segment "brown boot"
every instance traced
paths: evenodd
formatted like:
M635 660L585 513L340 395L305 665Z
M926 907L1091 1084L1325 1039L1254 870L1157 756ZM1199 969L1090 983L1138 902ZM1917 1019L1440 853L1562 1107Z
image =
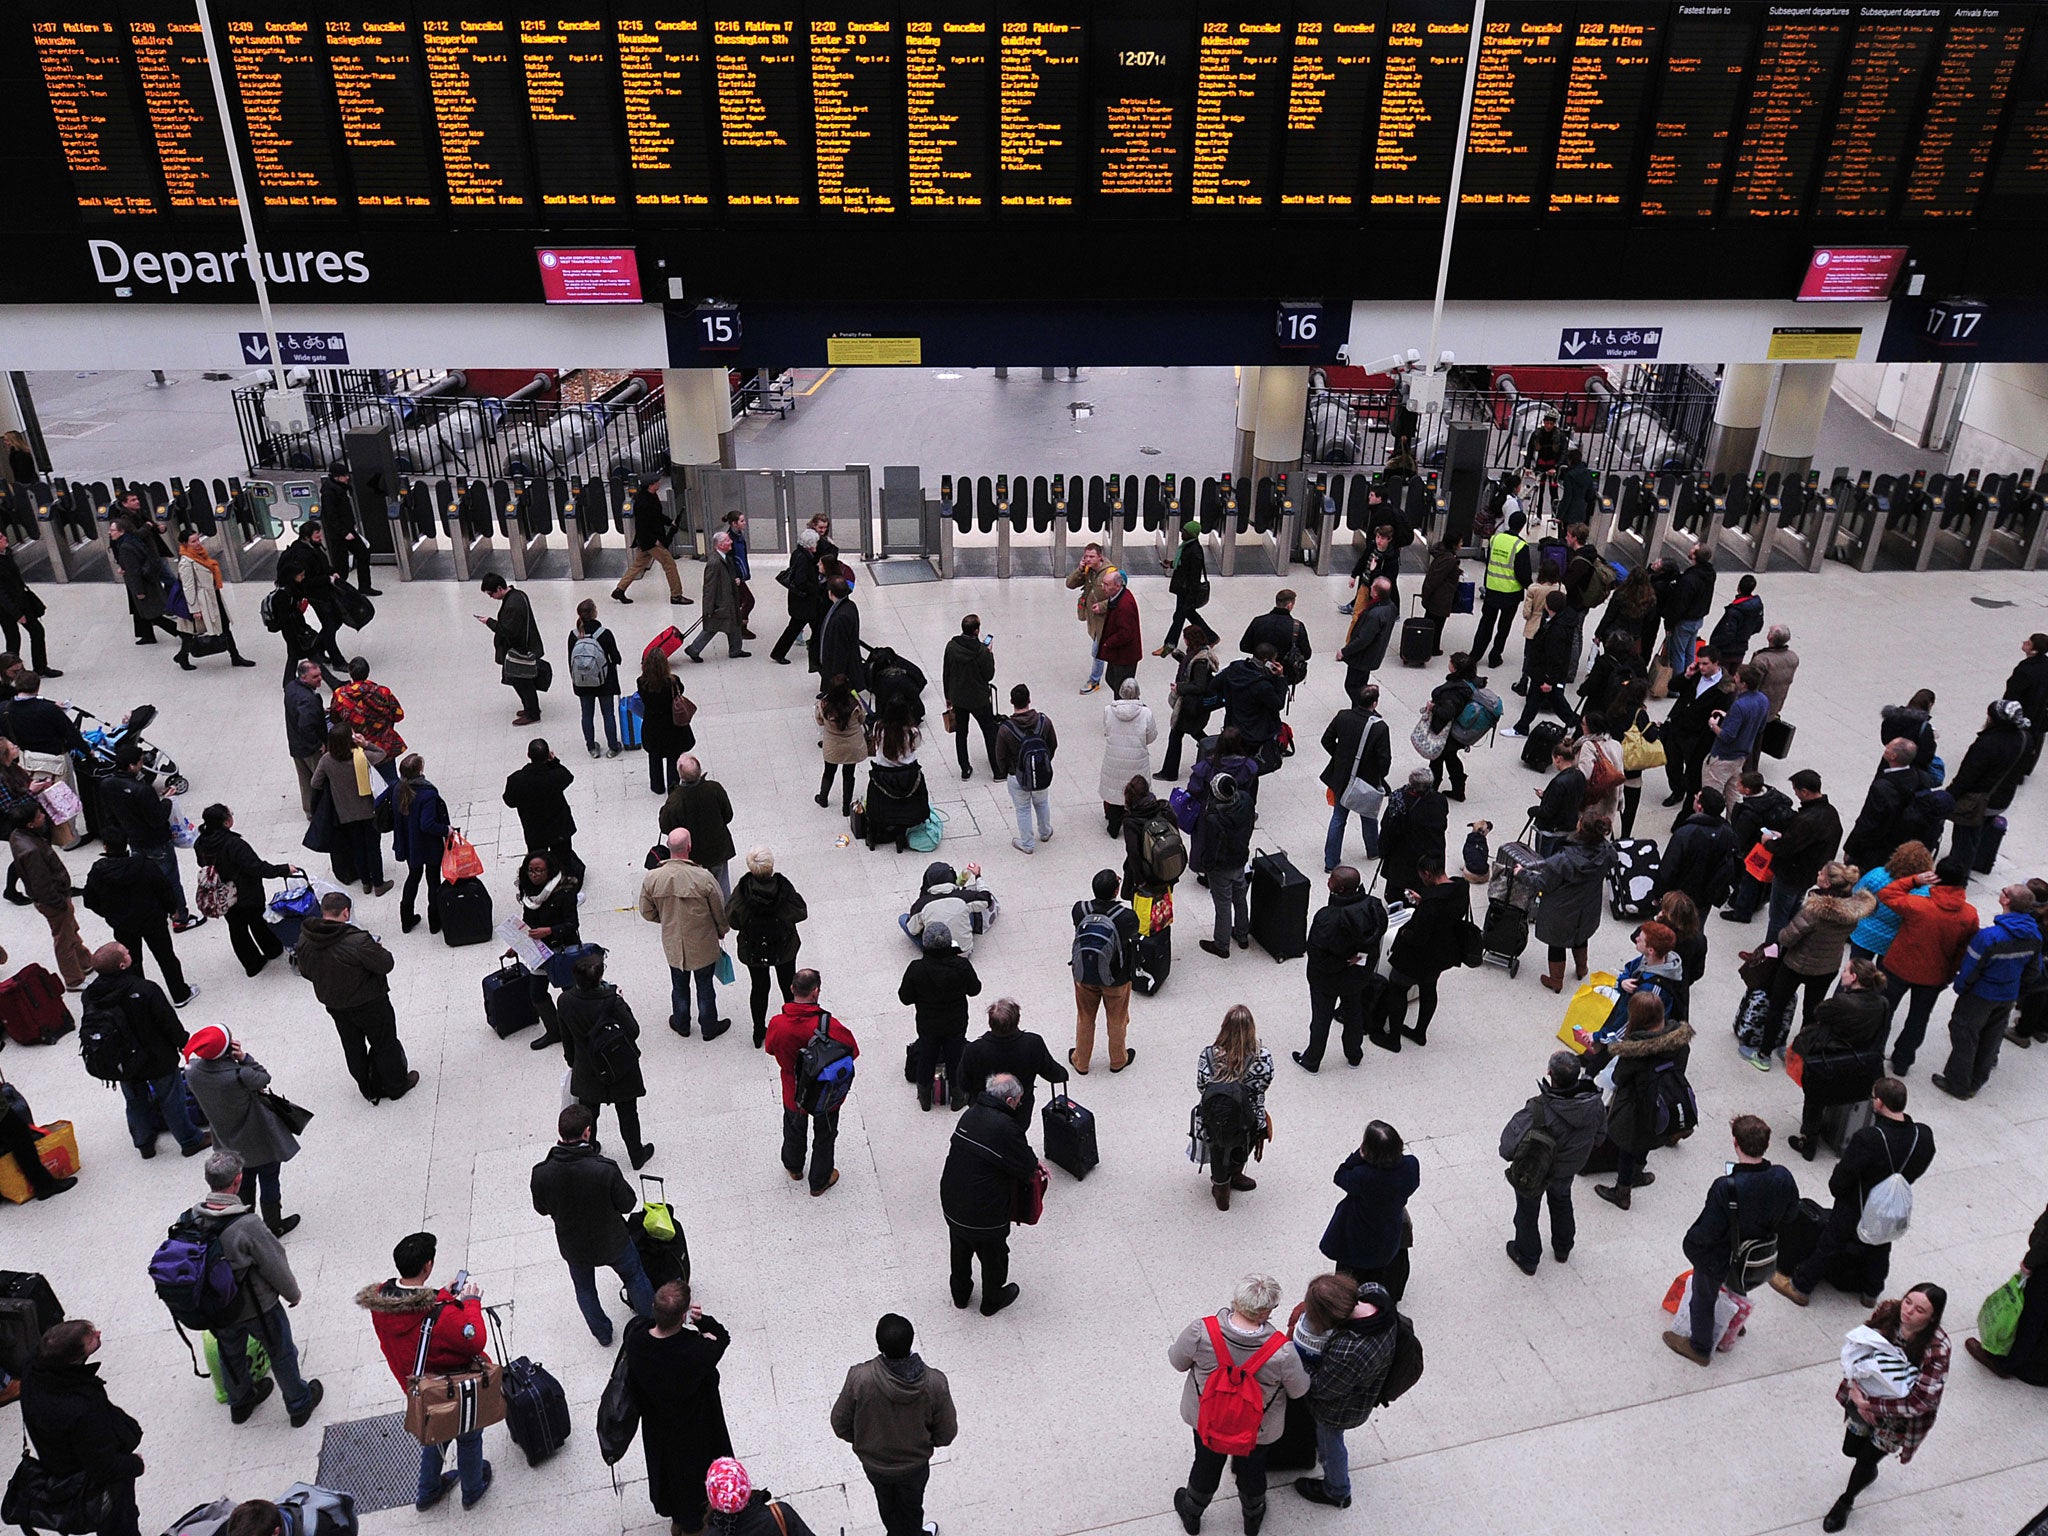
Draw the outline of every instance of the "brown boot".
M1543 986L1554 993L1561 993L1563 987L1564 965L1562 961L1550 963L1545 974L1540 979Z
M1212 1195L1219 1211L1229 1211L1231 1187L1229 1182L1212 1182Z
M1572 953L1575 970L1575 979L1583 981L1589 976L1588 950L1584 945L1573 948Z

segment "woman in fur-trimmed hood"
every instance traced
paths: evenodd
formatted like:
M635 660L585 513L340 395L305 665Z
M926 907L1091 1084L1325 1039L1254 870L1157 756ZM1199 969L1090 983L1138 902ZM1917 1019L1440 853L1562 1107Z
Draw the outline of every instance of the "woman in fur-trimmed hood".
M1752 1063L1768 1071L1770 1056L1783 1044L1791 1028L1791 1004L1796 994L1805 992L1799 1014L1801 1027L1808 1025L1842 965L1850 933L1877 908L1875 893L1856 889L1861 871L1855 866L1832 861L1822 867L1814 886L1808 891L1801 906L1762 953L1780 961L1770 988L1772 1010L1768 1033Z

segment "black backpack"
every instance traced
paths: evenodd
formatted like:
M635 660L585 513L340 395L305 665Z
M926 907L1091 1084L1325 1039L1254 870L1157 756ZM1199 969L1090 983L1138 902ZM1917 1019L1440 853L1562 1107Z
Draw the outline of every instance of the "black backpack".
M1653 1069L1651 1088L1654 1111L1653 1135L1657 1141L1675 1144L1677 1140L1690 1136L1698 1125L1698 1111L1693 1089L1675 1061L1666 1061Z
M1028 791L1041 791L1049 788L1053 780L1052 755L1042 733L1042 716L1029 733L1025 732L1012 721L1005 724L1018 739L1018 752L1013 772L1020 785Z
M1532 1198L1545 1193L1552 1179L1557 1159L1557 1138L1545 1125L1544 1108L1539 1094L1532 1121L1512 1150L1505 1174L1506 1179L1517 1192Z
M1249 1090L1241 1080L1217 1079L1205 1086L1195 1110L1197 1138L1209 1144L1211 1166L1227 1161L1239 1162L1249 1151L1256 1129Z
M631 1069L637 1053L633 1042L615 1018L607 1014L599 1019L585 1035L584 1048L589 1052L598 1074L607 1084L615 1086L631 1077Z
M1381 1406L1389 1405L1410 1390L1421 1378L1424 1372L1424 1353L1411 1321L1407 1316L1396 1312L1397 1333L1394 1353L1381 1387L1379 1402Z
M124 1009L120 1004L88 1003L83 1006L79 1034L80 1053L89 1076L113 1085L140 1077L142 1052Z

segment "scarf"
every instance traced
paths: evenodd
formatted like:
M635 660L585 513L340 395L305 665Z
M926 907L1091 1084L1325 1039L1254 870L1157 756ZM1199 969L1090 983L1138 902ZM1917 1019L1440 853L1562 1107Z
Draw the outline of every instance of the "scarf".
M543 886L530 894L522 894L520 898L522 907L531 912L545 905L561 882L562 875L559 871Z

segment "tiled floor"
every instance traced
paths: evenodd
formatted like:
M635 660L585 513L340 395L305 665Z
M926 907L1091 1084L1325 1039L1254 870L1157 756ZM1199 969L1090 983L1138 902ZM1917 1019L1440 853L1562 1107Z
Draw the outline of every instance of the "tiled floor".
M825 1419L845 1366L870 1354L873 1319L894 1308L916 1320L925 1357L952 1375L963 1431L932 1479L931 1510L951 1536L1036 1536L1108 1529L1165 1536L1188 1448L1165 1346L1249 1269L1277 1275L1291 1304L1316 1270L1334 1169L1372 1116L1393 1121L1423 1160L1410 1305L1429 1355L1422 1385L1352 1438L1359 1504L1342 1520L1276 1490L1269 1533L1379 1528L1421 1536L1550 1531L1757 1533L1813 1529L1846 1474L1833 1395L1837 1344L1859 1309L1830 1291L1803 1313L1766 1294L1738 1348L1702 1372L1661 1348L1659 1298L1683 1262L1678 1242L1726 1153L1718 1128L1743 1109L1795 1128L1796 1090L1739 1062L1725 1028L1736 999L1732 952L1761 933L1711 924L1714 959L1696 997L1694 1076L1706 1123L1624 1216L1579 1189L1580 1242L1571 1264L1525 1280L1502 1257L1511 1206L1494 1143L1551 1049L1558 1000L1494 967L1450 977L1430 1048L1305 1078L1285 1059L1304 1034L1303 970L1250 951L1220 962L1196 950L1207 906L1188 882L1175 972L1161 995L1134 1005L1135 1067L1074 1085L1100 1121L1103 1167L1082 1185L1056 1172L1044 1222L1012 1244L1022 1300L993 1322L948 1306L937 1187L949 1122L920 1112L894 1066L911 1025L894 989L911 952L894 929L924 858L841 846L837 814L817 809L810 678L757 656L688 668L704 762L735 799L739 845L767 844L811 904L802 953L866 1049L840 1139L841 1184L812 1201L778 1167L775 1075L739 1028L711 1046L660 1030L666 983L656 934L631 911L657 812L641 760L590 761L559 683L541 729L571 765L590 886L583 922L649 1029L645 1119L690 1239L700 1301L734 1332L723 1390L740 1454L820 1532L878 1530L873 1498ZM307 1294L292 1322L329 1393L322 1421L389 1411L399 1396L352 1294L388 1272L390 1243L422 1225L440 1234L444 1275L466 1266L512 1314L512 1347L547 1363L569 1390L577 1432L562 1457L529 1470L500 1429L488 1437L499 1477L481 1526L454 1511L372 1515L372 1532L429 1526L565 1536L655 1532L637 1450L613 1499L589 1427L610 1359L584 1331L526 1176L550 1142L562 1064L485 1029L477 984L492 955L398 932L395 895L358 909L397 952L397 1008L421 1090L375 1110L350 1092L333 1034L305 984L283 967L245 981L216 922L178 944L204 994L186 1021L227 1023L317 1117L283 1187L305 1222L287 1244ZM159 1233L202 1187L195 1164L133 1159L115 1094L87 1080L69 1043L0 1057L43 1118L75 1121L87 1168L77 1194L0 1213L0 1265L45 1270L68 1308L103 1325L109 1387L146 1425L145 1531L207 1497L272 1493L315 1470L317 1431L290 1432L274 1404L237 1430L190 1369L143 1272ZM1940 1423L1911 1467L1888 1463L1853 1530L2009 1532L2048 1500L2040 1396L1994 1380L1959 1353L1980 1299L2010 1274L2047 1193L2048 1055L2009 1050L1991 1086L1967 1107L1940 1099L1916 1073L1914 1102L1941 1140L1893 1277L1946 1284L1959 1354ZM1008 801L983 764L962 784L942 742L925 753L953 859L983 861L1005 915L974 956L989 997L1011 995L1060 1053L1068 1041L1067 907L1121 851L1104 837L1096 795L1101 697L1077 698L1086 650L1068 595L1045 580L861 587L865 634L938 671L941 646L970 607L993 635L1001 685L1028 681L1061 729L1055 841L1028 859L1009 847ZM1857 575L1834 565L1818 577L1768 576L1762 595L1806 659L1792 694L1798 765L1819 768L1850 815L1876 755L1877 707L1932 685L1951 763L2048 604L2039 575ZM254 591L229 593L261 669L176 671L169 648L135 649L117 590L99 583L47 591L60 693L107 715L148 700L163 710L150 734L192 779L191 809L222 799L265 857L295 855L301 822L277 704L277 644L256 626ZM361 647L409 710L403 729L485 856L502 914L518 837L499 788L524 751L467 590L428 583L388 592ZM1196 1052L1235 1001L1252 1006L1281 1065L1260 1188L1220 1215L1184 1152ZM1258 841L1314 869L1327 814L1311 748L1264 790ZM1539 783L1507 742L1479 753L1467 815L1518 829ZM2039 780L2022 791L1997 875L2013 879L2048 862ZM1312 744L1337 702L1339 674L1325 656L1293 703L1295 728ZM1220 582L1213 611L1230 637L1271 598L1270 577ZM1342 581L1296 578L1321 651L1339 637ZM1387 714L1405 729L1435 673L1389 667ZM0 906L0 936L17 961L49 957L33 915ZM645 600L604 614L630 650L673 616ZM545 628L563 636L581 591L555 580L532 588ZM1146 571L1135 584L1152 641L1166 618L1163 578ZM1625 927L1607 922L1593 945L1600 963L1626 957ZM1162 705L1168 664L1147 660L1140 680ZM1794 1169L1819 1194L1828 1162ZM1653 797L1641 831L1666 833ZM1209 1527L1237 1527L1226 1497Z

